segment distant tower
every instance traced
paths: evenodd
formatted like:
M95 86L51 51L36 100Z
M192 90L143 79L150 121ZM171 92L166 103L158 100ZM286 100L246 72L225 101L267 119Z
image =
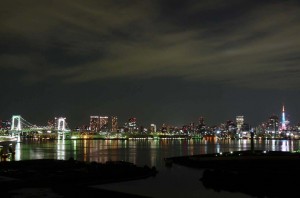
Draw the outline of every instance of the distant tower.
M283 104L282 111L282 119L281 128L282 130L286 130L286 125L285 112L284 106Z

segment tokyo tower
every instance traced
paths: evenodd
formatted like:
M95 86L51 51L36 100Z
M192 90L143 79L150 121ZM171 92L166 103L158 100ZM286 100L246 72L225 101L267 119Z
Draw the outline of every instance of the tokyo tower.
M282 130L286 130L286 125L285 112L284 106L283 104L282 111L282 121L281 128Z

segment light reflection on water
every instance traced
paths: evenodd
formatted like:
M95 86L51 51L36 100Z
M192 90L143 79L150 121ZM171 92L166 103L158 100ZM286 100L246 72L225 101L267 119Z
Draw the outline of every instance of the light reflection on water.
M62 140L59 139L57 142L57 159L60 160L65 160L65 152L66 154L65 149L65 141L64 139Z
M182 139L146 140L66 140L48 141L26 140L16 144L15 152L15 160L40 159L55 159L66 160L73 158L76 160L91 162L92 161L103 163L110 160L116 161L121 160L131 162L139 166L147 165L150 167L155 166L159 172L156 177L142 180L101 185L97 188L101 188L154 197L222 197L238 198L245 197L252 197L238 192L234 193L224 191L216 192L210 189L206 189L199 180L202 176L203 170L193 169L175 165L171 169L165 167L164 158L168 157L188 155L205 154L219 152L225 152L247 150L251 149L251 141L246 139L236 140L219 140L212 138L209 139L196 139L186 140ZM295 140L255 140L254 145L256 150L289 151L295 151L299 149L299 141Z
M211 138L213 139L189 139L191 140L182 139L144 140L146 139L134 140L54 140L50 141L26 140L16 144L16 149L15 160L38 159L53 159L66 160L72 158L76 160L91 162L92 161L103 163L110 160L115 161L121 160L131 162L138 165L145 165L159 167L165 167L163 158L177 156L203 154L219 152L224 152L245 150L249 150L251 147L250 140L245 139L237 140L218 140ZM254 145L256 150L289 151L295 151L299 149L299 141L293 140L255 140Z

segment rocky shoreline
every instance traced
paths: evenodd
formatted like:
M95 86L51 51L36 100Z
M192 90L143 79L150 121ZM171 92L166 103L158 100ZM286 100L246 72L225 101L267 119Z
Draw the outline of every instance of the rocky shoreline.
M205 154L186 156L181 156L166 158L164 159L167 166L172 166L173 163L185 166L201 169L218 169L234 171L241 171L246 170L247 172L252 171L260 170L265 167L264 171L272 171L280 169L289 171L289 168L300 169L300 153L293 152L277 151L248 150L244 151L224 152L219 153Z
M17 189L47 189L57 195L54 197L76 197L80 195L87 197L96 195L108 197L112 197L121 194L126 197L141 197L136 195L127 195L127 194L92 188L89 186L114 182L118 182L141 179L155 176L158 172L155 167L151 168L145 165L144 167L139 167L131 163L122 161L109 161L105 163L90 162L90 163L78 161L72 159L66 160L40 159L42 160L7 161L5 162L0 162L0 177L5 179L0 179L0 183L2 191L1 197L5 195L4 197L13 197Z
M199 179L206 188L214 190L218 192L222 191L239 192L258 197L283 197L294 197L298 192L298 184L300 183L295 180L300 177L300 153L296 152L274 151L250 150L245 151L239 151L209 154L173 157L165 159L166 165L171 167L173 163L180 165L203 170L203 175Z

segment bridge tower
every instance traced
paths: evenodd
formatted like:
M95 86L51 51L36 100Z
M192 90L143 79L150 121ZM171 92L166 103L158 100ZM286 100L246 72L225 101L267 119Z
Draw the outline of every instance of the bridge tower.
M21 125L21 116L19 115L14 115L13 114L12 119L11 131L20 131L22 130Z
M57 131L58 139L66 139L64 138L68 135L66 134L69 134L69 130L67 128L66 118L64 117L57 117L59 118L55 118L56 122L56 126L55 128Z
M58 120L57 126L57 130L60 131L66 131L66 118L62 117L60 117L56 120Z

